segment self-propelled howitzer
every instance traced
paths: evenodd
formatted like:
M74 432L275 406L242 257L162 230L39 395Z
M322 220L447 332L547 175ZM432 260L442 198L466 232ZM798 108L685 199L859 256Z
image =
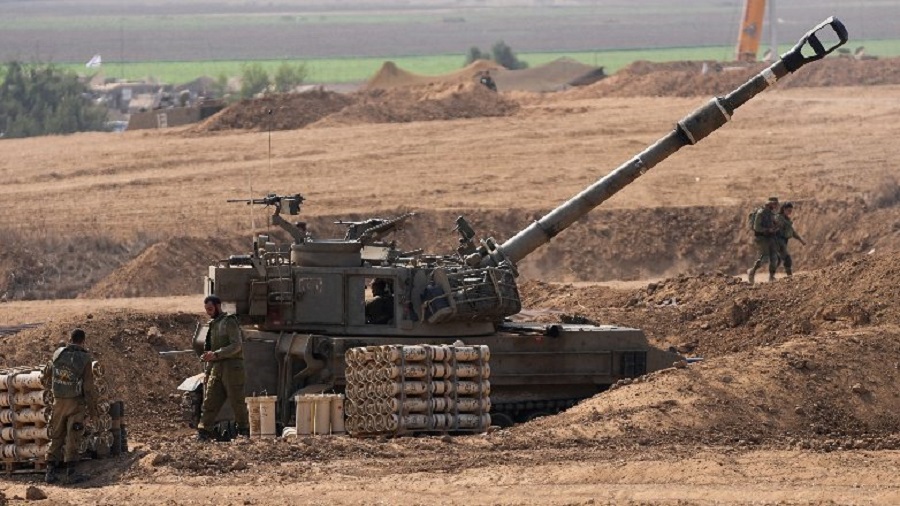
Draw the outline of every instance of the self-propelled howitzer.
M344 223L348 233L341 239L312 238L304 224L284 217L298 214L305 198L299 194L269 196L244 202L273 207L272 223L287 231L292 243L280 245L264 234L256 237L251 254L230 257L209 268L205 292L217 294L242 323L247 377L246 394L278 395L278 420L285 425L291 421L294 394L342 390L346 384L344 353L352 347L394 344L451 344L459 340L472 345L488 345L491 351L490 393L494 423L503 425L564 409L618 381L670 366L681 357L651 345L641 330L612 326L512 322L509 318L522 310L516 283L516 263L683 146L698 142L726 123L737 108L790 72L833 51L848 40L846 30L838 20L830 18L808 33L775 63L726 96L717 97L679 121L673 131L559 207L500 245L490 237L476 242L476 234L462 216L456 221L461 243L454 253L439 255L400 249L390 238L413 214L391 219L374 218ZM197 393L202 383L202 375L187 380L180 388ZM196 351L203 351L205 330L202 326L193 338ZM836 41L828 46L822 41L832 33Z

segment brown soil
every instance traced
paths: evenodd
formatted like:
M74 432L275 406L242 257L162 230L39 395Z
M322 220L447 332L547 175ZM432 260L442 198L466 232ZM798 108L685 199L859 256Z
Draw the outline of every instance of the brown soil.
M899 88L895 86L779 89L761 96L703 143L669 159L522 263L522 295L539 320L577 317L644 329L653 343L705 360L619 384L561 414L480 436L358 439L339 436L196 445L179 409L175 386L200 367L194 359L160 360L157 351L185 348L201 310L198 297L117 300L11 301L0 304L0 325L50 322L0 339L3 366L40 364L73 326L82 326L127 408L134 452L123 458L91 463L94 477L85 488L44 487L54 503L335 504L896 504L900 500L897 380L900 363L900 196L896 174ZM627 160L707 98L595 98L571 92L545 97L496 96L519 106L516 114L449 121L372 124L371 117L410 118L412 113L372 113L370 119L341 121L274 135L271 159L257 132L225 131L212 135L151 132L2 141L8 155L0 160L2 225L29 241L2 241L3 281L25 266L36 279L65 258L101 259L140 232L163 240L118 256L124 267L80 290L93 297L199 293L204 266L247 243L247 207L222 201L246 195L248 174L257 190L302 191L308 198L302 218L323 238L342 235L333 220L420 212L398 238L403 245L447 252L454 245L453 218L466 213L480 234L504 238L598 178L597 162ZM771 193L797 202L797 227L810 245L792 245L800 272L792 278L749 285L740 278L752 259L745 213ZM412 110L422 98L452 101L455 92L482 99L481 90L433 85L379 92ZM3 485L6 497L23 496L35 477L15 476ZM99 229L108 241L80 251L78 240ZM34 222L34 210L18 202L41 202L41 215L66 219ZM598 281L640 280L637 287L613 288Z
M584 88L570 91L571 95L583 98L609 96L631 97L636 96L709 96L729 92L766 67L764 63L739 66L725 66L717 62L670 62L658 63L638 61L622 69L609 78ZM802 68L779 83L779 88L806 87L819 87L900 84L900 58L862 60L832 57Z
M337 93L317 89L297 94L282 94L255 99L246 99L228 107L201 123L190 128L189 132L211 132L234 129L259 130L286 130L302 128L343 109L355 101L352 97Z
M234 240L229 241L213 238L178 237L152 245L123 267L114 271L79 296L87 299L130 297L151 297L195 294L203 292L202 266L215 264L231 255L249 248L242 241Z
M309 125L324 126L460 119L512 115L519 109L518 104L477 84L479 73L491 71L501 90L511 92L558 90L565 88L567 83L595 70L588 66L562 59L531 69L509 71L487 61L478 61L454 73L437 76L418 75L398 68L393 62L386 62L360 92L346 95L319 89L298 94L278 95L243 101L228 107L199 125L189 128L187 132L200 133L234 129L261 130L286 130L303 128ZM692 97L722 94L734 89L764 68L766 64L756 64L739 67L724 67L718 62L675 62L657 63L638 61L621 70L611 77L587 86L576 88L556 98L569 100L573 98L656 96ZM900 58L873 60L857 60L849 58L830 58L799 70L779 84L780 88L900 84Z

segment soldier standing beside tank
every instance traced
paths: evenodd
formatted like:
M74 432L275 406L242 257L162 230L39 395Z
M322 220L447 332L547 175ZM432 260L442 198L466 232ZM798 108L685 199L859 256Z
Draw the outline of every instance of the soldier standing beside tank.
M788 241L792 238L796 239L805 246L806 243L793 227L793 223L791 218L793 210L793 204L790 202L785 202L781 207L778 214L774 217L777 228L775 239L776 251L779 261L784 263L785 272L787 276L792 276L792 259L788 249Z
M770 197L765 205L754 213L752 223L752 228L754 235L754 242L758 253L758 257L752 267L748 270L747 274L749 283L753 284L755 280L755 272L764 262L768 261L769 265L769 281L775 280L775 273L777 266L778 257L776 253L775 236L777 230L777 226L775 220L775 211L778 206L778 201L777 197Z
M93 380L92 363L92 355L83 347L86 335L84 330L77 328L71 332L69 345L56 349L50 365L51 387L54 398L49 425L49 435L50 439L45 480L48 484L60 482L58 471L61 467L65 470L64 483L77 483L88 478L74 473L79 459L79 449L84 431L84 425L86 410L94 418L98 418L97 405L98 394Z
M222 311L220 297L210 294L204 300L205 311L211 319L201 360L207 363L207 370L203 402L201 409L201 416L198 426L198 441L206 441L214 439L214 434L211 430L224 403L228 400L234 413L236 429L239 435L249 436L249 418L244 396L245 371L243 360L241 330L236 317Z

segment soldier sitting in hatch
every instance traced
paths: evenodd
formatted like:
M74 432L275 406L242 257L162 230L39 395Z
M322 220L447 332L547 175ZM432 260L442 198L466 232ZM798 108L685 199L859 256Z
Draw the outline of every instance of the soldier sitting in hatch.
M367 300L365 307L366 323L373 324L388 324L393 320L394 312L394 299L393 294L386 279L381 278L377 278L372 282L371 289L373 297Z

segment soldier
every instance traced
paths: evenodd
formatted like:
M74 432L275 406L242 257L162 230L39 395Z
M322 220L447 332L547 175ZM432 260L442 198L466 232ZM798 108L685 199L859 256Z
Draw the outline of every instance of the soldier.
M777 197L770 197L764 207L755 211L752 217L752 228L754 235L754 242L758 253L758 257L753 266L748 270L747 274L749 283L753 284L755 280L755 271L767 260L769 264L769 281L774 281L778 257L776 253L775 236L777 230L777 226L775 222L775 211L778 206L778 201Z
M84 423L86 411L90 412L91 417L98 418L97 404L98 394L94 383L92 369L92 355L83 346L86 337L84 329L76 328L71 332L69 345L56 349L50 365L51 387L54 398L49 425L49 434L50 440L45 481L50 484L59 482L58 471L61 465L65 472L64 483L77 483L88 478L74 473L79 457L79 449L84 430Z
M497 87L495 82L491 76L489 71L485 70L482 74L479 81L480 83L492 91L497 91Z
M783 261L786 275L792 277L792 259L788 249L788 239L795 238L805 247L806 243L793 227L793 223L791 218L793 210L793 204L790 202L785 202L781 207L778 214L774 217L777 227L775 238L776 251L779 263Z
M249 418L244 396L245 373L243 360L241 330L236 317L222 311L220 298L215 295L208 295L204 300L205 311L211 319L201 360L207 363L207 368L203 403L201 409L201 416L198 426L198 441L208 441L214 438L212 428L223 405L227 399L234 413L236 429L239 435L249 436Z
M394 298L386 280L382 278L376 278L372 283L371 287L373 298L366 301L365 311L366 317L366 322L372 324L388 324L393 319L394 307Z

